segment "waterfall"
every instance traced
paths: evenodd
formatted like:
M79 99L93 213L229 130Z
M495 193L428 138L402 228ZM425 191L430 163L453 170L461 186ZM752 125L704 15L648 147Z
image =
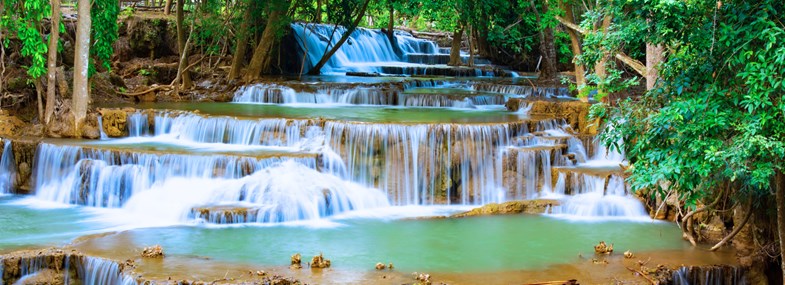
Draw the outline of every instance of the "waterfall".
M100 115L97 116L98 128L100 134L99 137L102 140L104 140L108 138L107 134L104 132L102 116Z
M478 91L498 93L503 94L516 95L516 97L540 97L545 98L564 97L569 96L569 89L562 87L540 87L521 85L505 85L489 83L472 84L472 89Z
M581 141L575 138L570 138L567 144L570 151L574 154L577 164L565 169L572 170L570 174L572 195L566 198L561 207L554 212L574 217L621 217L637 219L650 219L643 204L629 192L621 172L621 165L624 160L624 155L618 152L608 150L595 139L593 157L586 159L587 152Z
M672 284L679 285L690 285L694 284L711 285L737 284L741 285L749 283L746 276L745 272L737 266L683 266L678 269L673 271L672 278Z
M129 136L134 137L148 135L150 131L148 123L148 116L140 112L134 112L128 116L127 123L127 127L129 132Z
M420 54L439 54L440 48L432 41L414 38L411 34L400 31L395 31L394 36L396 43L391 43L389 37L380 31L358 27L352 33L347 40L328 61L322 69L322 73L341 73L349 71L364 72L381 72L380 63L397 65L404 64L407 54L415 53ZM305 73L318 63L329 44L331 46L337 43L346 30L344 27L325 24L301 23L293 23L291 27L299 47L300 57L307 51L305 59ZM396 54L398 50L403 54Z
M526 132L528 127L506 124L468 125L433 124L404 125L348 123L327 121L324 128L328 145L344 158L347 172L336 174L366 186L382 189L396 205L467 204L483 204L502 201L506 198L499 186L502 178L501 163L496 159L498 146L508 145L511 136L518 133Z
M335 104L376 105L422 107L436 107L473 108L477 105L504 105L507 96L502 94L492 95L465 95L417 93L417 90L409 91L397 86L357 86L346 88L332 87L328 86L309 91L310 90L297 91L292 87L280 84L255 84L239 88L235 93L233 101L237 103L280 104ZM136 119L133 114L129 120L133 127L137 125ZM128 129L132 136L138 134L135 127Z
M3 274L3 269L4 260L0 258L0 285L6 280L11 280L18 279L12 284L40 284L42 277L46 281L43 283L49 284L54 276L48 275L38 276L41 274L49 274L62 275L62 280L63 284L104 285L136 285L139 283L131 276L123 273L120 264L111 260L100 258L59 252L55 253L48 252L44 253L42 252L36 255L17 257L19 261L19 271L15 272L7 272L10 274Z
M77 204L98 207L120 207L134 195L148 190L152 187L173 178L221 178L226 179L239 178L290 159L313 168L317 167L315 158L264 158L260 159L227 155L207 155L163 154L136 152L127 152L103 149L42 143L37 150L35 171L37 195L40 199L68 204Z
M14 182L16 177L16 164L14 160L14 157L11 140L4 140L4 145L3 149L2 156L0 156L0 195L4 194L8 194L12 193L13 187Z

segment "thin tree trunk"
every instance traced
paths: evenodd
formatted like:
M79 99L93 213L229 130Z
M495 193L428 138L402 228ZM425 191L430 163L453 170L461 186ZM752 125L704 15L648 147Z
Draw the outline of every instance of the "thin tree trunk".
M259 78L262 73L268 73L272 60L272 51L275 44L275 38L276 31L279 26L277 22L279 21L281 14L280 7L285 5L289 1L282 1L278 0L277 4L268 4L272 6L268 15L268 20L262 35L262 37L254 51L251 61L246 71L244 78L246 81L250 81Z
M656 45L646 43L646 86L647 90L653 89L655 85L658 78L658 66L663 60L664 48L662 44Z
M322 1L324 0L318 0L316 1L317 3L316 10L315 12L314 23L321 23L322 21Z
M603 80L607 77L606 64L608 57L608 52L603 50L603 55L600 60L596 63L595 68L595 72L598 77ZM612 17L606 16L603 20L602 24L600 28L601 32L604 34L607 30L610 25Z
M232 80L238 78L243 64L244 63L247 49L247 41L249 37L248 34L249 33L248 28L251 21L251 17L252 3L246 8L240 28L238 38L237 38L235 50L230 70L228 75L228 79Z
M71 110L74 118L74 131L75 137L81 137L81 126L82 122L86 116L87 107L89 102L89 89L88 74L89 52L91 41L90 37L91 23L90 6L91 0L78 0L78 16L76 36L75 53L73 95L73 102Z
M571 47L574 57L572 61L574 64L574 71L576 80L576 84L579 90L586 85L585 76L585 69L583 65L578 63L576 59L582 54L580 43L580 39L576 30L570 29L566 29L570 38L571 42ZM571 6L566 5L563 0L559 2L560 8L565 11L565 20L571 23L575 23L575 19L573 11Z
M776 172L775 176L777 219L777 224L779 240L780 250L781 265L783 280L785 280L785 174L781 170Z
M37 100L38 114L39 122L44 123L45 118L44 113L44 109L43 102L42 98L43 88L41 81L41 78L37 78L33 79L36 92Z
M464 28L462 25L459 30L454 31L452 41L450 53L450 59L448 63L449 66L458 66L462 64L460 53L462 38Z
M179 53L181 57L185 56L186 58L183 63L182 59L178 67L178 68L181 73L181 78L182 82L181 89L189 89L192 85L192 81L189 72L182 69L187 66L186 43L186 37L184 27L184 6L185 0L177 0L176 16L177 36L178 45Z
M387 31L388 38L389 38L391 43L393 42L394 32L394 7L391 5L390 4L389 11L389 19Z
M44 125L49 123L54 112L55 96L56 95L55 91L57 67L57 49L59 38L60 10L60 0L50 0L51 8L51 27L48 48L47 71L47 91L45 112L44 119Z
M554 80L557 72L555 64L556 60L554 37L553 29L548 27L541 29L540 34L540 43L539 47L542 58L542 62L540 70L539 78L546 80ZM534 0L530 0L531 9L534 11L535 17L538 23L542 23L542 18L540 12L537 8ZM548 7L546 3L542 3L543 7L543 13L547 13Z
M472 25L470 24L468 25L467 34L466 32L469 45L469 53L468 66L473 67L474 65L474 46L472 37L473 31Z
M347 28L346 32L342 35L341 39L326 53L322 57L318 63L310 70L309 69L309 74L314 75L319 75L321 69L329 60L336 51L343 45L359 24L363 17L370 1L371 0L365 0L360 9L354 21L351 26Z
M164 6L164 13L165 15L169 15L171 12L171 10L172 0L166 0ZM180 0L178 0L179 3Z

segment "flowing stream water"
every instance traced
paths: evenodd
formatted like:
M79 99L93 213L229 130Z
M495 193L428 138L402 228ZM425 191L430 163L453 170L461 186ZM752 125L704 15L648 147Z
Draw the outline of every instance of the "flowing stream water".
M538 269L573 261L578 253L589 253L598 240L614 241L616 248L644 251L685 249L675 224L651 221L642 203L627 190L622 173L624 154L608 151L592 137L577 136L564 117L529 115L531 104L517 112L508 112L503 105L510 98L544 98L568 101L564 88L541 88L475 79L441 81L408 79L361 79L348 84L346 78L325 76L302 81L255 84L239 88L232 103L167 103L141 104L127 114L124 138L105 138L96 141L47 139L37 145L32 172L32 195L3 196L0 201L0 251L43 245L58 245L87 234L117 231L121 233L86 240L82 246L103 253L109 258L125 258L117 253L160 243L171 256L206 256L222 261L275 266L285 264L292 253L325 253L337 268L361 271L378 261L394 262L399 269L444 272L489 272ZM350 71L385 72L384 66L439 66L445 53L434 43L397 31L393 43L379 31L358 29L325 68L329 74ZM448 215L484 205L524 199L554 199L560 202L544 214L454 219L420 219L424 217ZM114 263L98 258L73 263L83 271L84 284L133 284ZM308 69L318 60L332 26L294 23L293 28L301 46L308 46ZM5 140L0 161L0 195L13 193L17 172L11 140Z

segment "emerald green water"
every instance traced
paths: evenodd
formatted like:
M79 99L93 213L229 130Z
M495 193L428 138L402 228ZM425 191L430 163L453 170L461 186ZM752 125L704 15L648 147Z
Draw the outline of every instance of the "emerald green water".
M28 246L40 246L61 245L75 238L86 234L99 232L110 228L109 224L96 219L97 215L95 211L82 208L70 207L47 208L50 204L34 201L29 198L23 200L13 196L0 196L0 252Z
M290 106L259 104L221 103L155 103L153 104L139 104L134 106L137 108L164 109L194 111L198 110L202 114L211 115L262 118L277 118L306 119L321 118L325 119L377 123L500 123L524 120L529 118L519 114L506 111L502 105L491 109L467 110L440 108L428 108L365 106L343 106L339 105L327 106L304 105L298 106Z
M679 250L688 248L688 244L679 238L678 229L674 224L661 222L627 222L623 221L593 222L578 222L537 215L523 215L446 219L385 219L376 212L335 219L291 224L238 226L173 225L169 227L139 228L90 240L81 246L109 254L132 251L155 244L162 244L168 256L205 256L217 261L246 263L267 266L286 266L292 253L300 253L307 257L322 253L331 260L336 269L365 270L377 262L394 263L399 270L424 270L442 272L490 272L510 270L537 270L551 265L575 262L579 254L589 257L593 254L593 245L602 240L613 244L617 251ZM123 216L123 209L97 211L78 207L48 209L39 207L33 198L0 197L0 252L24 247L59 245L67 244L79 236L113 230L109 218ZM382 211L395 215L429 208L393 207ZM20 201L30 203L19 206ZM114 223L115 230L121 222Z
M366 270L377 262L394 263L397 269L404 271L425 270L439 272L492 272L508 270L537 270L551 265L575 262L580 254L589 257L593 255L593 245L602 240L612 244L621 252L628 249L635 252L685 248L686 244L679 238L677 226L667 223L601 222L587 223L573 222L542 216L517 215L458 219L417 220L395 220L361 219L339 220L340 226L318 227L284 225L259 227L254 226L210 228L199 226L141 229L99 239L87 246L94 250L112 252L129 247L137 248L161 243L169 256L203 256L219 261L259 264L270 266L287 266L291 255L301 252L306 260L321 252L332 261L335 269Z

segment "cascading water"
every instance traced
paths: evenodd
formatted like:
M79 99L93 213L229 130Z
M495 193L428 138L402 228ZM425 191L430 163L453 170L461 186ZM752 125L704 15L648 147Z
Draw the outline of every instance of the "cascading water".
M567 197L561 207L555 212L572 217L618 217L648 220L649 217L642 203L630 194L621 172L621 166L624 162L624 155L617 152L609 151L596 139L594 147L595 152L591 159L586 159L586 151L581 142L573 137L567 141L569 147L578 163L564 168L570 172L559 176L558 187L566 187L565 179L570 175L572 196ZM564 193L565 189L557 189L557 192Z
M7 279L12 280L18 279L12 284L49 284L60 278L51 275L60 275L62 284L107 285L135 285L139 283L131 276L123 273L120 264L108 259L65 253L61 251L52 255L48 252L30 256L13 257L12 262L18 260L19 270L10 272L4 275L2 269L5 260L0 259L0 285ZM44 277L46 281L42 283L38 275L43 273L51 274Z
M260 158L216 155L154 154L156 153L129 152L42 143L37 150L36 184L37 194L40 199L68 204L77 204L98 207L121 207L134 195L148 190L152 187L173 178L193 179L198 178L208 179L213 178L236 179L280 163L284 160L292 159L309 167L317 167L315 158Z
M395 65L406 65L406 55L411 53L420 54L431 54L435 55L440 53L440 48L432 41L415 38L409 34L401 31L394 31L395 43L391 43L388 36L380 31L363 28L357 28L348 39L328 61L322 69L323 73L341 73L349 71L366 72L382 72L380 64ZM317 64L328 47L336 44L346 31L345 27L324 24L302 23L293 23L291 27L301 52L306 54L304 72L308 71Z
M473 95L438 94L420 93L416 90L411 91L397 86L359 86L347 88L337 88L327 87L319 88L314 91L297 91L289 86L278 84L256 84L242 87L235 92L233 101L237 103L284 104L338 104L403 106L412 107L438 107L475 108L475 105L504 105L507 95L501 94ZM452 85L461 87L468 90L472 87L464 86L453 83ZM132 136L138 132L134 129L129 129ZM133 116L129 121L137 119Z
M0 156L0 195L7 194L11 194L16 172L16 165L14 161L14 156L11 141L9 140L5 140L3 149L2 156Z

